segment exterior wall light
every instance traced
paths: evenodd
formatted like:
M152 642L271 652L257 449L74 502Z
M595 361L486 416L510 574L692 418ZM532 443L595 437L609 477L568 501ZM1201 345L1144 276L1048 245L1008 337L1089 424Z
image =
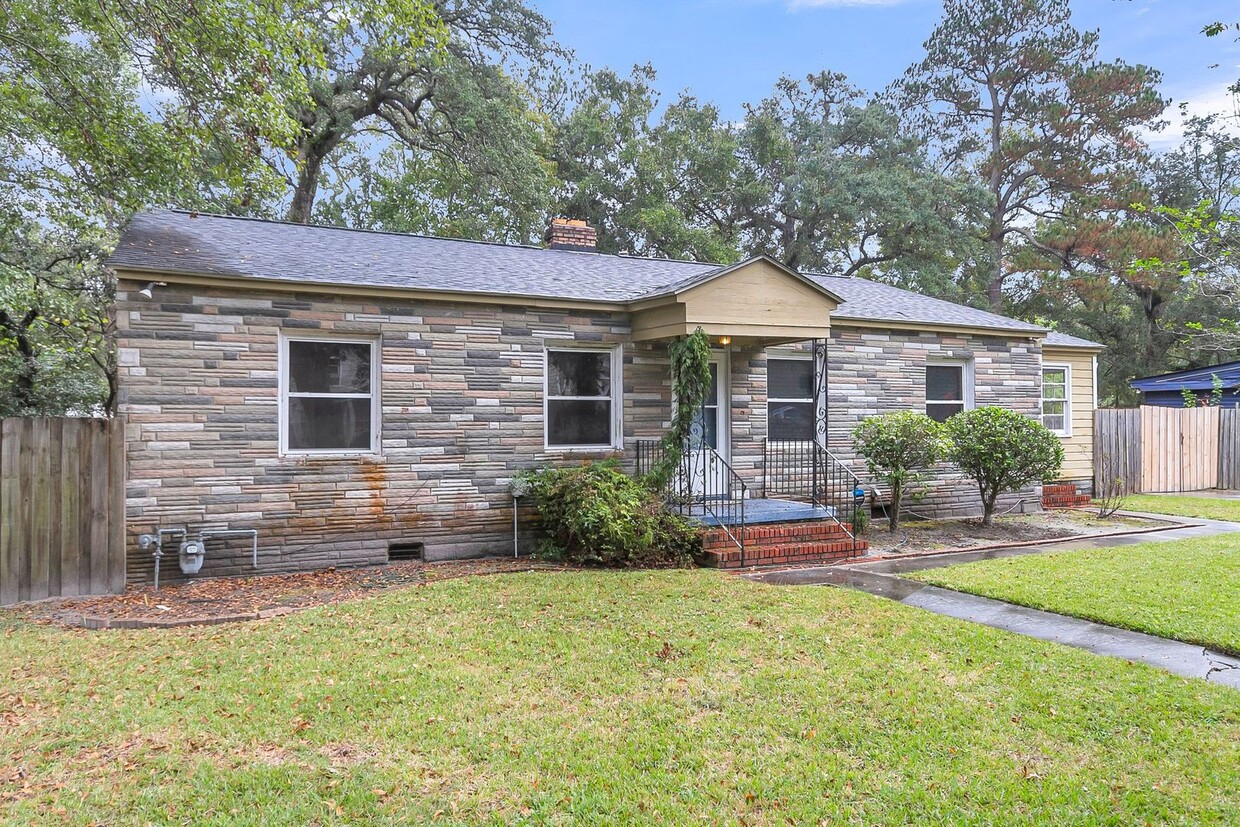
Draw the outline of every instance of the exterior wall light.
M151 300L153 297L153 291L156 286L166 286L166 284L161 282L150 282L145 287L138 291L138 295L147 300Z
M731 336L724 335L719 338L719 344L722 346L727 346L731 344L732 340Z

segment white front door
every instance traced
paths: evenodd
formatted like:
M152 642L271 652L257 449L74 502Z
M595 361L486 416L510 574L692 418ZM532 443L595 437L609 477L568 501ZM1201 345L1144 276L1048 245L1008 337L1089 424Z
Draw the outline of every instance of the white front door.
M730 481L726 463L730 457L730 443L728 363L726 352L713 355L710 363L711 385L702 409L695 416L688 449L683 460L684 472L689 475L692 494L701 497L726 497Z

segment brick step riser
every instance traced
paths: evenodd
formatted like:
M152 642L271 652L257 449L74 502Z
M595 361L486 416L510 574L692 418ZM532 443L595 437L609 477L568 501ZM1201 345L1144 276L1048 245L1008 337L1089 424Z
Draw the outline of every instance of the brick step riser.
M762 550L751 550L747 548L744 558L745 566L777 565L810 562L829 563L851 559L863 553L867 546L862 542L853 550L851 542L820 544L790 544L782 547ZM741 554L737 548L726 552L707 552L706 557L706 565L719 568L741 568Z
M746 540L744 544L746 548L756 549L767 548L775 548L790 545L812 543L816 544L838 542L852 542L846 533L841 532L836 534L807 537L774 538L759 540ZM729 538L724 537L704 542L702 547L706 550L725 549L734 548L738 545Z
M745 532L745 545L775 545L800 542L829 541L848 537L846 531L839 525L833 523L825 526L816 525L811 528L793 530L787 529L751 529ZM733 545L733 540L724 532L716 530L705 533L703 540L705 547Z

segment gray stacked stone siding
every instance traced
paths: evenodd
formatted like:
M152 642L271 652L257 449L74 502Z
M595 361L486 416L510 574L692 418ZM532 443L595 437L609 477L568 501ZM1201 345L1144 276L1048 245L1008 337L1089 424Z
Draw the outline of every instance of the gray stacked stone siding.
M925 365L939 361L963 362L971 366L974 406L999 405L1035 418L1040 414L1041 360L1039 343L1031 339L849 327L839 321L833 327L828 356L828 435L830 451L845 461L868 483L876 484L852 447L851 432L864 417L899 410L926 411ZM933 517L980 515L981 503L975 484L944 464L927 480L921 497L908 504L909 511ZM1041 511L1040 493L1036 487L1000 498L999 510Z
M669 370L665 347L632 344L627 314L475 304L404 301L168 285L147 301L135 293L143 285L122 281L118 298L118 338L122 413L126 419L128 459L127 514L130 580L150 581L153 559L137 547L137 536L163 526L259 529L261 573L384 562L391 542L423 543L428 560L512 552L512 513L508 482L517 471L546 464L609 456L606 452L577 453L545 450L543 426L543 356L547 341L622 345L625 460L631 461L636 438L659 438L672 410ZM371 337L380 341L381 453L373 455L280 455L278 429L280 332ZM223 575L250 572L246 543L210 544L202 574ZM174 557L161 573L177 576Z
M172 284L158 287L151 301L136 294L144 284L122 280L118 296L120 403L126 422L128 461L127 516L130 580L150 581L153 558L137 546L137 537L161 527L259 529L261 573L384 563L391 543L423 543L427 560L512 552L512 513L508 482L519 470L617 455L632 470L636 440L660 438L671 413L671 384L665 346L633 343L627 313L346 296ZM1037 344L1028 339L871 330L836 325L829 350L829 446L864 476L864 466L851 449L850 431L864 416L899 409L925 410L925 364L931 359L963 359L973 364L975 404L1000 404L1034 416L1039 409L1040 359ZM279 350L281 333L373 338L378 343L381 450L373 455L282 455L279 448ZM623 452L549 452L544 445L544 354L548 342L620 346L623 358ZM730 354L732 463L754 497L764 495L763 445L767 435L766 349L736 347ZM913 511L934 516L975 514L981 509L973 484L943 468ZM202 574L224 575L250 572L246 543L211 541ZM529 549L532 509L522 509L522 543ZM174 556L162 570L169 579L179 576ZM1025 497L1037 508L1037 493L1007 498L1005 508Z

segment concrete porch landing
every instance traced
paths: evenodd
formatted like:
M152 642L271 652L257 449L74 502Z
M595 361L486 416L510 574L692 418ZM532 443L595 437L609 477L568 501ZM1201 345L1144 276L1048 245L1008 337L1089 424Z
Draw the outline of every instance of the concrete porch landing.
M796 501L764 498L752 498L744 500L744 518L747 526L827 520L834 516L834 509L824 506L815 506L809 503ZM728 507L735 515L725 515L721 521L709 514L691 517L693 520L705 526L738 525L740 520L740 510L738 504Z

